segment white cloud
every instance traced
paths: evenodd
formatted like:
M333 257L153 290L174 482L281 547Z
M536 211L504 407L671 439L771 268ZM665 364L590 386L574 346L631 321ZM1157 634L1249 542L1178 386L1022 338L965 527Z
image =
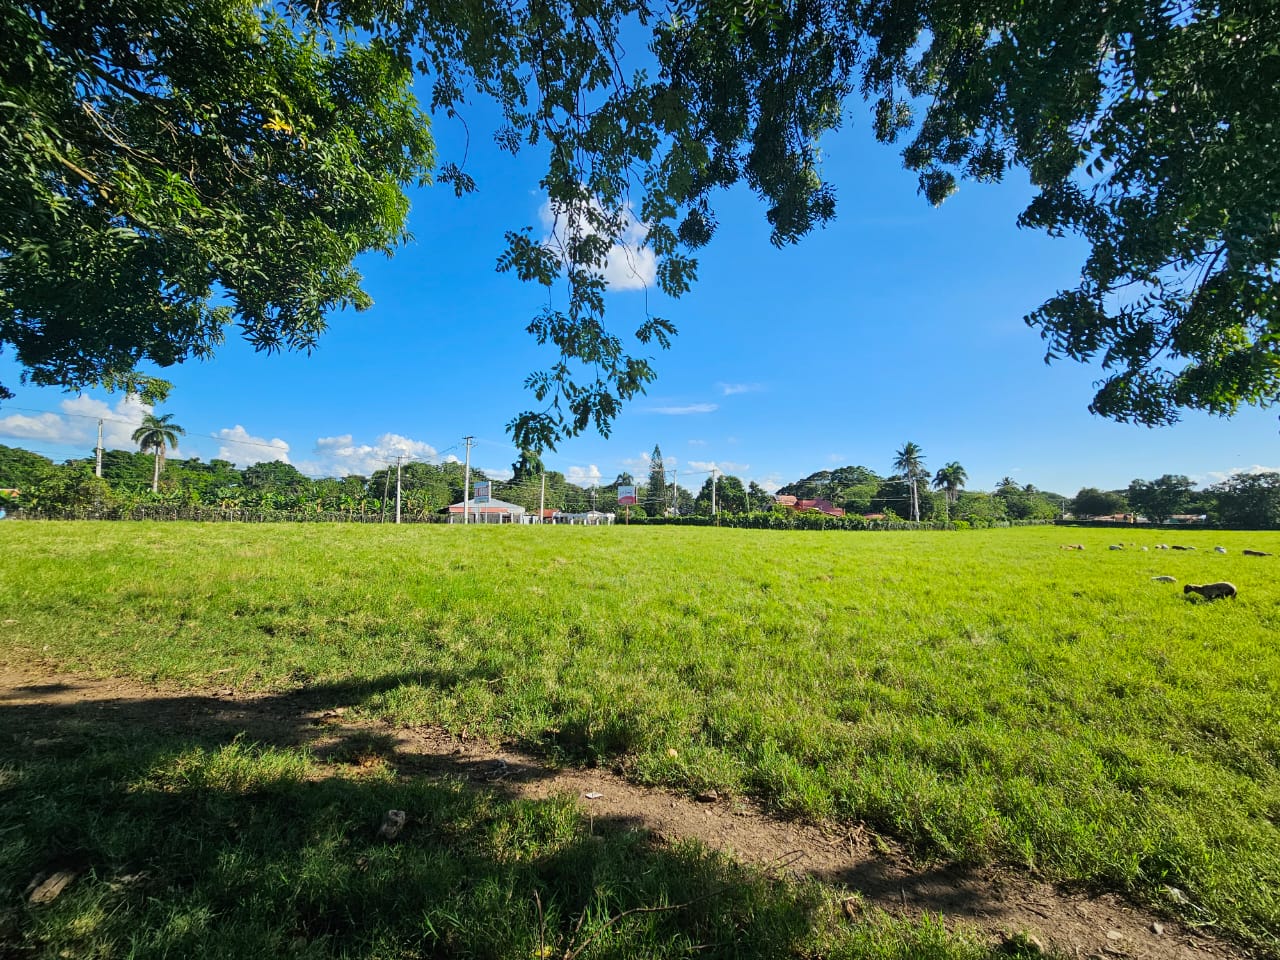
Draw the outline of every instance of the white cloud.
M567 481L581 487L590 487L601 483L603 476L597 465L592 464L587 467L573 466L569 467L565 473Z
M514 476L514 472L509 468L477 468L482 470L486 477L491 480L503 482L511 480Z
M714 469L721 474L739 474L744 473L750 469L750 465L731 461L691 461L687 464L693 471L708 472Z
M780 487L784 485L784 480L780 474L771 474L763 478L760 478L755 481L759 486L770 494L774 494Z
M629 202L623 210L625 225L620 243L612 245L602 274L611 290L638 290L651 286L656 280L656 256L653 250L645 245L648 228L635 218ZM557 216L558 211L550 201L545 201L539 211L539 216L546 234L543 243L561 249L571 238L568 232L569 226L564 215ZM595 234L595 230L586 224L575 227L580 233ZM604 210L598 202L593 201L594 210Z
M0 418L0 436L12 437L28 440L36 440L60 444L71 444L83 442L88 436L86 425L70 421L53 413L43 413L36 415L14 414Z
M707 441L703 439L690 439L687 443L691 446L699 447L703 447L707 446Z
M1256 464L1246 468L1240 467L1232 468L1226 471L1212 471L1206 474L1188 478L1198 485L1205 486L1224 482L1234 475L1242 474L1251 475L1280 472L1280 467L1269 467Z
M221 442L217 459L230 461L241 467L260 462L279 461L289 463L289 444L280 438L268 439L251 435L239 424L232 428L223 428L212 435Z
M758 392L764 389L763 385L756 383L740 383L736 384L724 383L718 384L724 396L729 396L747 393Z
M136 449L132 435L147 414L152 412L152 407L139 401L136 396L127 394L120 397L113 406L82 394L59 403L63 414L47 412L32 416L15 414L0 418L0 435L58 444L72 445L96 443L96 420L103 419L103 446L107 449ZM179 456L175 449L169 456Z
M302 472L317 476L345 476L353 474L367 476L393 463L397 457L431 461L437 457L437 450L428 443L392 433L385 433L370 443L356 443L352 434L318 438L313 451L313 458L298 465ZM450 456L447 460L456 462L458 458Z
M643 452L637 457L621 458L620 463L626 470L635 474L648 471L651 464L651 455L647 452ZM664 466L666 459L664 456Z
M696 403L680 406L667 406L650 408L651 412L674 416L711 413L718 409L718 404L712 403Z
M827 460L832 463L842 463L846 461L846 455L841 453L832 453L827 455Z

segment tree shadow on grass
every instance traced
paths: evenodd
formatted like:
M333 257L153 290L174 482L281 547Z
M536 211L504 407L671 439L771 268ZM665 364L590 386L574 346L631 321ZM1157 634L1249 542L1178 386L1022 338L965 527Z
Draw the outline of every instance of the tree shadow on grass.
M979 956L984 950L948 937L939 925L871 918L855 925L838 916L825 889L743 868L692 845L659 846L633 823L585 817L571 798L518 799L498 781L477 790L466 758L434 772L407 769L382 735L362 729L328 736L323 750L299 749L313 740L325 714L425 676L418 674L325 685L245 702L194 695L71 700L73 689L54 702L0 702L0 957L95 956L530 957ZM378 836L387 810L406 811L408 824L394 841ZM60 876L70 882L55 896L47 895Z

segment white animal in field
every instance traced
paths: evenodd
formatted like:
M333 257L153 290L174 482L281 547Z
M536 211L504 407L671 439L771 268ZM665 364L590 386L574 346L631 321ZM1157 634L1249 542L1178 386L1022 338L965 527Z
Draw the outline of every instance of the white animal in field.
M1124 549L1123 545L1113 545L1115 544L1107 546L1109 550L1116 551L1122 550Z
M1155 549L1160 550L1168 550L1169 546L1166 544L1157 544Z
M1161 576L1156 576L1151 578L1153 582L1168 583L1177 583L1176 578L1170 576L1165 575Z
M1221 554L1227 554L1227 548L1220 546L1215 546L1214 549L1215 552Z
M1184 585L1184 594L1196 593L1208 600L1213 600L1228 597L1233 599L1237 598L1237 588L1229 582L1218 582L1202 585L1188 584Z

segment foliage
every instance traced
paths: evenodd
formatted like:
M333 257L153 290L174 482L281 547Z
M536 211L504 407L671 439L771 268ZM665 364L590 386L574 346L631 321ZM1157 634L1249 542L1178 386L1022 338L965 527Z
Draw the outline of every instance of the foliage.
M164 387L135 369L209 354L232 322L260 349L312 348L332 308L369 305L352 260L364 250L391 251L404 237L405 185L424 179L433 144L410 88L415 63L434 110L452 117L477 94L495 100L504 118L495 138L503 150L544 149L543 186L557 218L551 242L513 229L498 266L536 284L566 283L567 305L539 312L527 329L554 357L526 380L538 405L509 423L518 448L543 451L590 426L606 434L621 406L655 379L648 350L669 346L675 327L646 311L626 339L605 324L605 265L611 250L639 232L657 260L657 286L675 297L696 278L696 252L716 233L715 194L741 182L763 199L775 244L791 243L835 216L835 190L821 177L821 138L841 125L850 98L873 100L875 136L889 143L914 130L903 156L930 202L941 202L963 176L991 182L1022 166L1038 191L1019 222L1054 233L1078 232L1091 246L1079 286L1053 296L1028 318L1048 341L1048 357L1099 358L1108 372L1091 405L1098 414L1145 423L1169 422L1185 407L1229 414L1241 403L1270 404L1279 397L1280 130L1273 121L1280 10L1268 0L1152 4L1146 0L1095 0L1073 5L818 0L793 6L689 0L670 10L639 0L386 6L348 0L277 6L242 0L3 2L0 71L0 168L9 187L0 203L0 336L37 383ZM476 185L458 163L444 163L439 178L461 193ZM647 40L648 56L627 60L622 39L634 30Z
M944 491L946 495L948 505L954 504L967 479L967 473L961 464L955 461L950 461L936 472L933 481L933 486Z
M1280 473L1274 472L1238 473L1210 488L1215 497L1217 509L1222 521L1230 525L1253 529L1280 529Z
M963 491L958 496L950 512L952 517L977 526L1007 520L1009 515L1006 499L989 493L976 491Z
M709 516L721 514L734 514L747 512L747 492L740 478L730 475L717 474L713 477L708 477L694 499L694 511L701 516ZM714 512L712 508L714 486Z
M1072 500L1072 512L1078 517L1110 516L1129 512L1129 504L1122 493L1114 491L1104 491L1091 487L1085 487L1080 490Z
M796 496L802 499L826 499L850 512L865 513L870 509L871 500L876 494L882 479L875 473L864 466L846 466L830 471L824 470L811 474L803 479L779 488L777 494Z
M1006 514L1010 519L1021 520L1037 519L1046 520L1061 516L1066 498L1060 495L1039 490L1032 484L1021 486L1008 477L1004 477L994 495L1003 501Z
M66 387L94 384L143 388L149 400L164 394L167 384L136 373L143 361L162 367L211 352L232 323L259 349L312 348L332 308L369 305L352 261L363 251L389 251L403 239L408 205L401 186L422 180L433 153L426 123L409 92L411 72L407 61L384 43L357 41L345 16L329 30L307 6L268 6L244 0L108 0L93 3L5 0L0 7L0 167L7 187L0 196L0 345L9 344L32 382Z
M1090 408L1104 416L1150 424L1170 422L1185 407L1227 414L1241 403L1270 404L1280 398L1280 234L1276 220L1280 205L1280 132L1270 105L1280 91L1280 60L1273 41L1280 32L1280 8L1267 0L1154 4L1139 0L1096 0L1068 5L1023 4L1014 11L994 0L957 5L879 0L862 9L873 49L863 75L877 95L877 134L890 141L912 124L912 104L924 101L923 117L903 155L930 200L939 202L954 189L957 176L998 181L1012 165L1025 167L1038 192L1020 218L1021 225L1082 236L1092 247L1077 287L1054 295L1027 318L1048 342L1047 357L1099 358L1107 372Z
M105 480L96 476L91 466L84 463L77 463L52 470L22 490L21 503L24 509L39 511L65 511L71 508L82 507L97 511L102 511L112 506L115 500L111 487Z
M0 488L9 488L24 489L38 482L50 473L54 468L52 461L41 455L22 449L0 444Z
M512 464L513 482L520 483L532 479L541 475L545 469L540 456L537 452L528 450L521 450L519 458Z
M158 491L160 474L163 466L166 447L177 447L179 435L185 435L185 429L172 422L172 413L159 417L153 413L148 413L143 417L142 424L132 433L132 440L139 445L139 450L144 453L148 450L153 452L154 466L152 485L153 493Z
M1148 481L1137 479L1131 482L1127 492L1127 498L1133 510L1144 515L1153 522L1160 523L1166 522L1173 515L1184 512L1193 484L1186 476L1167 474L1156 480Z
M919 498L919 483L928 476L924 467L923 452L918 445L908 441L895 455L894 468L903 474L910 490L910 520L919 521L921 517Z
M665 463L659 445L655 443L650 459L650 467L644 502L647 514L651 516L663 516L671 503L666 477Z

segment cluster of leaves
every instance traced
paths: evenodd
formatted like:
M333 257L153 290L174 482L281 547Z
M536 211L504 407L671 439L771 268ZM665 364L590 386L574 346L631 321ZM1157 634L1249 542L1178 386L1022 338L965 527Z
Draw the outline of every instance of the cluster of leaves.
M1092 249L1078 287L1055 295L1027 318L1048 340L1047 357L1099 358L1107 372L1091 406L1103 415L1150 424L1172 421L1184 407L1229 414L1241 403L1270 404L1280 397L1280 132L1271 106L1280 92L1280 9L1268 0L1093 0L1064 6L922 0L681 1L659 8L646 0L437 0L396 5L354 0L266 6L253 0L104 0L3 0L0 5L0 171L9 182L0 205L0 334L36 383L159 386L136 374L139 361L165 365L210 352L233 320L259 348L310 347L333 307L368 305L351 260L363 250L389 250L404 237L405 185L423 178L433 146L409 86L414 69L424 76L432 111L455 116L474 95L493 99L505 117L495 142L506 151L538 146L547 158L541 183L557 219L550 243L526 229L510 231L498 268L567 294L533 318L527 329L556 359L526 381L540 406L508 424L519 449L544 450L591 426L606 435L621 406L655 379L647 348L669 346L675 326L647 312L628 338L605 324L606 261L621 244L642 243L657 257L657 286L674 297L696 278L695 254L716 232L715 193L741 182L763 199L775 244L791 243L835 216L835 191L822 179L820 138L840 126L851 98L872 101L876 136L889 143L911 132L903 156L930 202L941 202L963 177L992 181L1023 167L1039 191L1020 219L1023 225L1085 237ZM461 193L477 186L460 164L443 163L438 178ZM649 55L627 57L622 36L648 36Z
M403 185L422 181L434 155L427 125L410 92L412 67L385 44L322 25L304 12L241 0L101 0L2 0L0 9L0 177L0 346L10 345L32 383L73 387L99 383L141 390L149 401L165 394L166 383L137 373L140 362L162 367L211 352L233 322L258 349L311 348L334 308L369 306L352 259L365 250L389 252L404 238L408 207Z
M1027 318L1048 342L1047 357L1100 358L1106 372L1090 409L1107 417L1153 425L1173 421L1183 407L1230 415L1242 402L1267 406L1280 398L1280 131L1272 105L1280 91L1280 8L1265 0L1166 2L1162 0L1093 0L1072 4L1009 5L986 1L962 5L874 0L867 7L873 50L866 75L868 91L877 92L877 133L890 141L912 125L911 98L927 98L928 106L903 156L908 167L919 171L921 188L935 204L956 188L957 176L998 181L1012 165L1025 168L1038 191L1019 222L1057 235L1076 232L1092 246L1077 287L1056 294Z
M860 95L873 103L875 134L886 143L912 132L902 155L929 201L940 203L964 177L995 181L1017 166L1025 169L1039 191L1021 218L1022 225L1083 236L1093 248L1076 289L1056 294L1027 318L1048 340L1048 357L1099 358L1107 372L1091 408L1106 416L1149 424L1169 422L1185 407L1230 414L1242 402L1265 405L1280 397L1280 159L1280 133L1269 105L1280 91L1280 10L1261 0L1173 3L1156 0L1096 0L1071 6L866 0L852 4L813 0L790 4L687 0L661 11L641 0L432 7L404 21L424 55L420 67L436 76L432 105L453 111L469 86L495 97L505 110L504 147L546 143L549 160L543 182L561 227L551 247L514 232L499 266L549 286L564 276L568 304L539 314L529 331L559 350L558 362L528 380L543 409L520 414L510 425L519 446L542 450L591 423L604 433L620 405L654 378L648 359L634 357L604 322L604 263L639 218L659 263L658 285L673 296L686 290L697 269L692 254L715 234L714 193L743 182L763 199L776 244L791 243L835 216L835 195L821 173L819 138L840 125L847 101ZM620 32L624 24L651 28L652 72L625 72ZM668 344L671 325L647 315L634 334L639 344ZM485 43L474 41L483 20Z

